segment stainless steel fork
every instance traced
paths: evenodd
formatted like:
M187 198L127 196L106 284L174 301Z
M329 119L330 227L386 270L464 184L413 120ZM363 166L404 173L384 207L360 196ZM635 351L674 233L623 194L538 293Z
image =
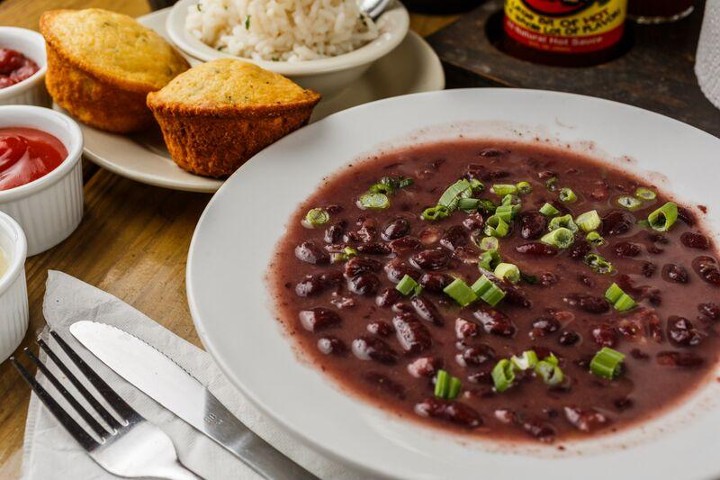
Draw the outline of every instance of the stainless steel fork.
M146 420L129 405L83 361L81 357L54 331L50 331L50 335L115 412L117 418L107 410L79 380L42 338L38 339L39 346L92 407L107 425L103 426L79 402L37 356L26 347L24 354L34 362L42 373L95 434L90 433L77 422L72 417L16 358L10 358L14 365L42 402L63 426L88 453L93 460L110 473L124 477L152 477L173 480L187 480L200 478L178 462L176 451L170 438L159 428Z

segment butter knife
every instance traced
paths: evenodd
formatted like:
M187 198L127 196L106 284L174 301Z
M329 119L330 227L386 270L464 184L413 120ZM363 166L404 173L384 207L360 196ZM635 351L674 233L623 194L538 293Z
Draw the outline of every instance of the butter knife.
M255 434L222 405L201 383L161 352L133 335L110 325L88 321L79 321L70 326L70 331L79 342L116 373L199 431L213 440L240 459L264 478L275 480L318 480L313 475L291 460Z

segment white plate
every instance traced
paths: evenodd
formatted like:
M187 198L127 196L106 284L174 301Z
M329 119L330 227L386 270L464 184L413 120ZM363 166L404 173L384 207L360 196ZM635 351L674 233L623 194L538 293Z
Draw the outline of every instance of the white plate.
M688 204L720 205L717 183L719 139L669 118L637 108L595 98L551 92L509 89L474 89L437 92L392 98L347 110L294 133L261 152L235 173L212 199L197 226L190 249L186 281L190 307L201 340L230 380L271 418L308 445L369 475L409 479L507 479L534 478L560 480L626 478L683 480L720 478L719 443L720 417L720 382L712 381L681 406L653 422L616 434L581 442L564 443L566 451L539 445L520 446L511 449L478 439L457 437L390 416L379 409L343 392L327 377L299 359L275 318L267 285L263 279L277 240L282 237L288 217L330 172L379 149L460 135L510 139L540 139L585 150L636 173L647 176ZM713 232L720 232L720 208L711 208L706 219ZM273 201L262 201L270 190Z
M147 184L179 190L202 192L214 192L222 185L222 181L194 175L179 168L171 159L158 129L143 134L131 135L118 135L106 132L81 124L85 139L85 155L95 163L119 175ZM393 52L378 61L358 80L341 93L328 100L321 101L314 111L311 121L317 120L338 111L367 102L398 95L444 89L445 84L444 73L438 57L427 43L415 33L411 32ZM165 24L170 8L137 18L139 22L166 37ZM194 64L199 62L194 59L189 59Z

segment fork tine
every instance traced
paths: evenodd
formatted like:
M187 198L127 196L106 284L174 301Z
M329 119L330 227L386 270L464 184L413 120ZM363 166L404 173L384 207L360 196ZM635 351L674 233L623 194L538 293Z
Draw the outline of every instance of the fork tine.
M23 366L13 357L10 359L14 366L36 394L41 401L77 442L86 450L91 451L98 447L99 443L82 428L52 397Z
M136 422L140 417L138 413L128 404L100 377L87 365L84 361L62 338L57 332L51 330L50 334L79 369L103 397L122 418L126 421L132 423Z
M23 351L37 366L38 368L74 409L100 438L105 438L109 432L98 422L93 417L63 385L57 378L39 359L33 352L26 347Z
M37 341L42 350L46 353L81 394L92 406L109 426L117 431L122 425L117 420L89 391L60 359L41 337Z

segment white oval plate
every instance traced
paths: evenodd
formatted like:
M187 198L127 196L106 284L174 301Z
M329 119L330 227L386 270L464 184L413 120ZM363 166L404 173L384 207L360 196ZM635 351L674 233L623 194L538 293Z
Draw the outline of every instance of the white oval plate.
M110 133L81 124L85 139L85 155L95 163L117 174L146 184L179 190L211 193L217 191L224 181L191 174L178 167L171 159L158 128L143 134L119 135ZM372 65L364 75L339 94L319 103L314 112L311 121L315 121L335 112L367 102L398 95L444 89L445 83L444 73L438 57L428 44L415 33L410 32L399 46L389 54ZM171 8L137 18L139 22L167 38L165 24ZM199 63L196 59L188 58L192 65Z
M228 180L208 205L195 231L188 260L187 289L191 312L202 341L229 379L267 415L309 446L370 476L410 479L506 479L535 478L561 480L622 478L685 479L719 478L720 384L714 378L679 407L656 420L617 434L565 444L565 452L538 444L510 448L473 438L458 438L413 422L400 420L340 390L331 379L299 359L275 317L265 276L276 241L284 234L286 221L300 202L310 195L323 178L345 165L380 149L459 135L522 140L538 139L592 152L635 173L649 176L684 203L711 205L706 220L714 233L720 230L720 193L716 186L720 140L688 125L638 108L589 97L542 91L506 89L474 89L445 91L398 97L360 106L332 116L288 136L254 157ZM657 170L672 180L666 182Z

